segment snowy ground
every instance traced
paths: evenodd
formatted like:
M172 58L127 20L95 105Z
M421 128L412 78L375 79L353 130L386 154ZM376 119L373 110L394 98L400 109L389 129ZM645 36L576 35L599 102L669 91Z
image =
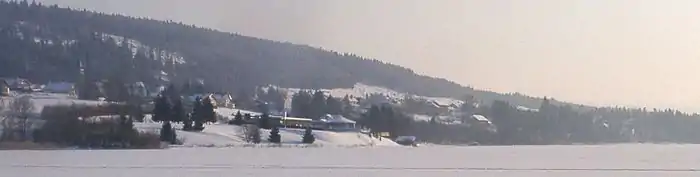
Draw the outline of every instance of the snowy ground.
M205 125L205 129L201 132L189 132L180 130L181 125L176 124L177 133L178 137L185 141L183 147L238 147L248 145L243 138L242 127L233 125L221 124L213 124ZM313 133L316 139L314 145L326 147L328 146L335 147L357 147L380 146L400 146L389 139L384 139L380 140L375 138L371 138L364 134L356 132L336 132L315 130ZM282 128L280 132L283 144L289 146L301 146L301 140L305 130L299 129L290 129ZM157 132L161 129L161 124L155 123L135 123L135 127L142 131L150 131ZM262 146L269 144L267 138L269 135L269 130L261 130L261 134L263 141Z
M700 176L698 156L699 145L611 145L607 146L515 146L493 147L464 147L442 146L411 148L407 147L363 148L190 148L163 150L95 150L29 151L0 151L0 176L45 177L83 177L101 176L108 177L127 176L131 177L194 176L206 177L213 176L263 177L272 176L299 177L353 177L358 176L391 177L395 176L408 177L485 177L489 176L522 177L587 177L610 176L621 177Z

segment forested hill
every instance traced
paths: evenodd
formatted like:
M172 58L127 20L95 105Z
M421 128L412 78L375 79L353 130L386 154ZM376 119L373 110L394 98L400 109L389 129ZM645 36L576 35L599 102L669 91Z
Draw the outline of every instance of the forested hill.
M409 69L372 59L300 45L271 41L177 23L90 12L24 2L13 3L0 0L0 76L18 76L41 82L56 80L77 81L81 65L85 65L85 76L90 80L104 79L117 76L128 81L144 81L148 84L155 84L160 76L166 75L178 83L187 79L200 78L204 80L211 91L232 91L251 90L254 86L271 84L291 88L348 88L359 82L423 96L458 97L470 94L487 103L496 100L504 100L514 104L532 107L539 107L541 100L517 94L500 94L484 91L477 91L444 79L418 75Z

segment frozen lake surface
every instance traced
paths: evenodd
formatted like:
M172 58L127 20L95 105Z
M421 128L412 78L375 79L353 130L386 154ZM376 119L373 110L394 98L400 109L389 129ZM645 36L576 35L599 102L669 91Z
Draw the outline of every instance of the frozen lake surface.
M45 177L108 177L125 176L134 177L183 176L255 176L315 177L328 176L338 177L345 176L417 177L468 176L472 177L493 176L530 176L535 177L550 176L561 177L565 176L580 177L603 176L629 177L662 176L700 176L700 145L606 145L604 146L515 146L493 147L456 147L442 146L413 148L395 147L360 148L189 148L162 150L69 150L47 151L0 151L0 176Z

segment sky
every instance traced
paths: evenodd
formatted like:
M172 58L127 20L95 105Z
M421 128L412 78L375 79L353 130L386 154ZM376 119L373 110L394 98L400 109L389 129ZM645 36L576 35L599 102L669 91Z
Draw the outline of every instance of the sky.
M694 0L493 0L305 0L301 1L283 0L38 0L44 3L165 20L172 20L257 37L320 47L374 58L410 68L421 74L444 78L476 88L502 92L518 92L539 97L545 96L577 103L600 106L618 105L640 107L672 108L700 113L700 38L700 12L694 7L700 7L700 1Z

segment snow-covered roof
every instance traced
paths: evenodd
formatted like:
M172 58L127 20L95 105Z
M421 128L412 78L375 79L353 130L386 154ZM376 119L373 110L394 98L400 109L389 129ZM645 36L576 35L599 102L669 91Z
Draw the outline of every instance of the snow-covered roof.
M520 111L524 111L535 112L539 112L539 109L535 109L522 106L517 106L516 109L518 109Z
M252 116L257 116L262 115L262 113L251 111L239 109L221 108L216 108L215 111L216 112L223 116L228 117L232 117L240 111L240 112L242 115L249 114Z
M57 92L68 92L73 90L74 89L74 85L73 83L65 82L51 82L45 85L44 90L48 91Z
M333 115L327 114L321 118L321 121L327 123L344 123L355 124L356 122L352 120L348 119L341 115Z
M471 117L478 121L485 122L489 122L491 121L484 116L482 115L472 115Z

